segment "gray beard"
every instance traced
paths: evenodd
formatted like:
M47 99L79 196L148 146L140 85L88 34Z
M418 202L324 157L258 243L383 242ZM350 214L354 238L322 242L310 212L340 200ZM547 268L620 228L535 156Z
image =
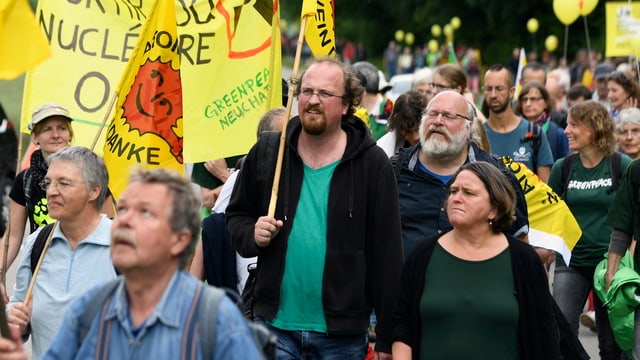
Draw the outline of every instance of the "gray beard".
M452 137L451 142L449 142L443 139L437 139L433 136L423 142L422 147L422 151L426 156L440 159L445 161L454 159L469 145L464 137L460 138ZM461 136L465 136L463 132Z

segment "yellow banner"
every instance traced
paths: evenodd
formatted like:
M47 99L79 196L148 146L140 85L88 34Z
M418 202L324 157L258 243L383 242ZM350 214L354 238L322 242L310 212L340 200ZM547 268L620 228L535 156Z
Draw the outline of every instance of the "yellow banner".
M514 174L522 187L527 203L530 229L529 236L529 242L532 246L536 246L557 251L562 255L565 263L569 264L572 250L582 234L580 227L566 204L550 187L524 165L506 157L502 158L504 163Z
M119 79L138 39L141 28L152 2L148 1L133 2L125 1L77 1L39 0L35 17L51 46L52 57L28 72L26 77L21 116L21 130L28 133L26 126L29 122L33 110L43 103L50 101L55 101L65 105L69 109L74 121L73 125L75 136L73 143L77 145L90 146L106 114ZM102 139L95 148L96 152L100 153L102 149Z
M606 2L606 42L605 57L619 56L640 55L640 3L634 2L621 1L619 2Z
M28 0L0 0L0 55L0 79L13 79L51 56L51 50L44 35L38 26L33 13L27 1Z
M139 166L150 168L164 167L184 174L182 149L183 145L182 128L183 116L180 71L179 39L177 31L175 6L172 0L156 0L143 27L137 44L119 85L115 116L107 130L104 146L104 159L110 174L110 189L116 201L126 186L130 168Z
M336 56L336 50L335 32L334 21L334 2L327 0L303 0L302 11L301 17L307 17L307 22L305 32L305 39L310 48L313 55L317 57L322 56Z
M256 141L255 133L259 119L266 110L282 105L282 90L279 0L259 0L248 2L241 0L220 0L215 2L199 1L178 14L178 30L181 35L182 49L181 73L183 81L184 103L184 158L186 162L198 162L237 155L245 154Z

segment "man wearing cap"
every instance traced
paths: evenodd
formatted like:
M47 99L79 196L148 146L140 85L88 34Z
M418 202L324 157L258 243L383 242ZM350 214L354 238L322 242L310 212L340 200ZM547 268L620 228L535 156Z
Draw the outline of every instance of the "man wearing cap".
M593 76L594 84L594 89L592 97L592 100L597 101L601 103L610 111L610 105L607 96L607 82L606 77L614 71L614 67L607 63L600 63L595 67Z
M359 78L364 80L365 84L362 84L365 89L360 106L366 110L368 114L368 120L367 124L374 139L377 140L387 133L387 125L388 119L392 112L393 108L393 102L381 94L379 73L377 68L372 64L368 62L358 62L352 65L356 71L360 73Z
M31 140L38 149L33 152L30 159L30 167L22 171L16 176L10 194L10 216L9 220L10 228L8 236L9 244L7 268L13 263L21 246L27 219L29 219L29 233L32 233L40 227L55 222L49 215L45 191L40 186L46 174L48 167L45 161L50 155L69 145L73 137L73 130L71 126L72 119L66 107L54 102L48 102L37 108L32 115L32 120L28 125L31 135ZM6 247L0 246L0 256Z

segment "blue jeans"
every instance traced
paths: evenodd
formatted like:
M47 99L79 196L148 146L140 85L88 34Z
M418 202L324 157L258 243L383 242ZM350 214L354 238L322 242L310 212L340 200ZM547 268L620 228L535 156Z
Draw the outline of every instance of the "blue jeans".
M367 333L351 335L331 335L309 331L292 331L279 329L266 324L270 331L277 336L276 360L283 360L302 359L343 360L363 360L366 355L368 347L368 342Z
M562 265L556 264L553 287L553 297L569 323L571 330L578 334L579 326L579 319L582 312L590 290L593 290L593 278L595 267L569 267ZM604 360L618 360L627 358L615 341L606 310L598 296L594 296L594 302L598 342L600 358Z

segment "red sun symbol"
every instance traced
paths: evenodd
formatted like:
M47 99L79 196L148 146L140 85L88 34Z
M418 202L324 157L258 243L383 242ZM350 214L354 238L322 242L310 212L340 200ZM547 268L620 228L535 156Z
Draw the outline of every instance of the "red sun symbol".
M148 133L154 134L158 136L169 145L171 153L179 163L183 163L183 143L182 130L177 135L178 121L183 117L180 71L172 68L170 62L164 63L159 58L155 60L148 59L140 68L122 106L123 116L132 129L138 130L141 135Z

